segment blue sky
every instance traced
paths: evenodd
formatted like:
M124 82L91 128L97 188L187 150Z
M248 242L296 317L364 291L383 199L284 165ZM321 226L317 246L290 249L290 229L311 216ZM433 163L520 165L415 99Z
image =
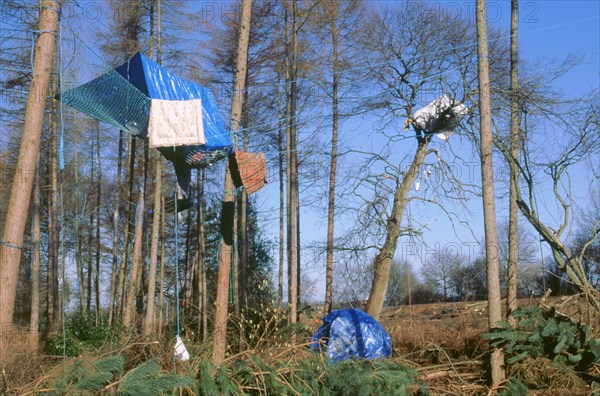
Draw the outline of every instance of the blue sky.
M595 0L577 1L526 1L520 0L520 24L519 28L520 56L529 64L563 59L572 54L584 57L584 61L551 85L562 91L566 97L577 97L600 87L600 2ZM426 260L436 249L447 247L451 251L459 250L472 259L481 251L475 242L483 236L482 205L480 198L471 198L467 205L471 213L461 212L460 219L467 223L470 229L455 221L453 225L439 209L413 204L409 209L416 220L422 215L429 226L422 236L426 244L418 243L419 254L415 256L409 241L406 237L399 239L396 258L406 258L418 269L422 260ZM590 174L582 164L571 175L575 206L585 207L591 183ZM510 26L510 1L488 1L488 23L492 26L508 30ZM303 245L320 238L324 242L326 225L324 218L307 212L303 216ZM474 20L475 1L438 1L433 3L438 10L449 10ZM544 220L551 220L558 211L550 190L545 186L537 197ZM472 153L471 143L459 137L452 137L452 149L467 153ZM507 197L499 197L496 203L499 223L507 217ZM479 167L465 171L472 172L475 180L479 181ZM317 299L322 298L322 285L319 281ZM316 268L311 274L317 278L321 278ZM497 186L497 195L501 195L503 187ZM393 2L378 2L383 6L389 6ZM307 263L311 259L305 254L303 261ZM544 247L544 256L550 252ZM338 226L336 233L343 231ZM345 123L349 130L353 128ZM451 210L460 210L450 206Z
M555 87L562 89L567 97L578 96L599 86L600 56L600 1L594 0L572 1L541 1L521 0L519 33L521 57L532 63L537 60L562 59L571 54L583 55L587 61L576 67L555 83ZM425 219L429 226L423 237L427 245L419 244L420 255L408 257L416 269L437 248L461 249L462 253L472 257L480 252L476 242L483 235L482 204L478 198L471 198L468 203L470 213L462 212L455 208L471 230L457 222L451 224L441 211L423 205L411 204L405 218L411 214L415 220ZM315 242L321 243L325 241L326 220L323 211L304 207L302 211L302 246L306 247ZM273 178L266 188L256 194L260 209L269 220L265 224L272 239L277 240L278 188L278 178ZM510 0L488 1L488 23L492 26L508 30L510 23ZM235 2L229 1L204 2L189 1L189 10L203 10L205 19L224 17L235 9ZM475 25L475 0L457 0L453 1L430 1L434 8L440 11L450 10L460 17L469 18ZM364 138L364 130L370 130L369 120L350 120L344 122L341 133L348 143L354 144ZM324 262L314 262L309 251L304 251L302 258L303 265L307 265L306 271L315 279L323 279ZM574 180L582 188L576 188L576 199L584 203L588 191L589 177L584 168L581 173L574 175ZM472 144L458 135L451 139L451 148L472 156ZM477 158L472 158L472 166L462 172L469 172L470 181L479 181L479 169L476 164ZM396 257L409 256L407 238L400 238ZM337 218L336 235L342 235L345 226L352 226L340 212ZM507 205L505 199L496 202L500 221L506 215ZM540 204L553 210L551 197L541 194ZM369 2L374 6L394 6L395 1ZM322 282L318 282L318 298L322 298ZM225 115L228 109L222 107L222 111ZM277 169L269 169L270 173L275 173ZM448 150L442 145L438 146L443 150Z
M520 56L530 62L551 58L562 59L571 54L583 55L586 62L576 67L554 84L570 98L600 87L600 0L560 1L546 0L542 1L520 0ZM410 214L417 216L424 214L430 219L430 230L425 232L424 237L428 245L422 252L430 252L437 247L446 245L452 247L459 246L474 255L478 250L474 245L476 238L481 238L483 232L481 200L474 198L469 201L471 214L462 214L462 220L467 221L476 234L472 236L469 230L458 225L458 236L453 232L452 226L441 212L412 206ZM324 243L326 225L322 213L305 208L302 217L302 242L304 247L314 241ZM488 1L488 19L491 26L508 29L510 20L510 0ZM267 217L276 219L278 204L278 183L276 179L257 195L262 210L269 211ZM457 0L453 1L430 1L438 10L450 10L461 16L474 20L475 0ZM581 172L574 174L575 198L580 205L585 205L590 179L584 167L580 167ZM231 13L233 1L189 1L190 9L217 5L216 13ZM96 65L103 60L88 54L86 68L89 72L107 68L108 64ZM356 125L346 121L343 132L356 137L362 128L369 128L366 124ZM457 136L452 138L451 145L471 153L470 143ZM324 263L313 263L311 255L307 252L302 255L303 262L314 268L324 268ZM399 241L398 256L406 253L406 237ZM506 201L499 200L496 204L501 217L506 211ZM276 238L277 221L270 221L269 235ZM550 197L542 195L540 199L542 206L547 202L552 209ZM341 225L349 225L339 217L340 223L336 234L343 232ZM311 270L314 278L322 277L319 269ZM395 1L380 1L376 4L391 6ZM410 259L417 268L421 265L415 258ZM90 2L85 10L94 10L88 6L96 3ZM81 12L80 8L74 8L76 12ZM421 254L421 258L426 258L426 254ZM476 174L478 169L472 168ZM322 293L317 297L322 298Z
M521 1L520 48L522 56L531 59L550 57L559 59L571 54L586 55L588 63L580 66L574 70L559 82L558 86L567 92L577 94L599 86L600 58L599 52L600 48L600 1L594 0L567 1L547 0L544 1ZM510 13L508 0L497 3L502 6L503 16L499 23L503 26L508 26Z

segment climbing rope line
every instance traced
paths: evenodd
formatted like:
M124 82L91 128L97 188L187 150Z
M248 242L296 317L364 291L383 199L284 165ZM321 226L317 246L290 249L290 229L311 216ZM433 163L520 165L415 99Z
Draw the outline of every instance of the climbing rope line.
M176 308L176 348L180 338L181 332L180 325L181 309L179 291L180 287L179 282L179 241L178 233L179 235L178 214L178 184L176 179L175 181L175 186L173 194L174 202L174 222L175 244L175 286ZM177 355L173 354L173 371L177 373ZM176 153L176 147L173 147L173 152Z

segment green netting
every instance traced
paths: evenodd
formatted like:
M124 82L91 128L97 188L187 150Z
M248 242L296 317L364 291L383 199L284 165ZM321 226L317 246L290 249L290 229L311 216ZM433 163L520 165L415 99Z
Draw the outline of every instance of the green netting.
M93 117L136 135L141 135L146 132L150 111L150 99L117 72L113 70L85 84L65 92L60 95L63 102Z
M228 157L231 152L230 148L214 150L206 151L202 151L199 146L192 146L186 155L185 159L186 163L195 168L204 168L210 166L215 163L223 159Z

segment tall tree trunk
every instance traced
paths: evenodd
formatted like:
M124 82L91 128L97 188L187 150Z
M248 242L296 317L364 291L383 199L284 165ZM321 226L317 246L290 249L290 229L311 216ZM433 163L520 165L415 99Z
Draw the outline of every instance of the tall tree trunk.
M300 210L299 181L299 175L298 166L296 168L296 180L294 194L296 198L295 214L296 218L296 267L297 271L296 280L296 305L298 311L301 305L302 291L301 285L302 281L301 272L302 272L301 259L301 228L300 217L301 219ZM296 158L296 164L298 165L298 162Z
M217 292L215 308L215 316L213 338L213 344L211 360L214 366L220 366L224 358L226 346L227 313L231 250L232 246L222 239L220 247L220 256L217 280ZM252 0L242 0L242 10L240 24L240 34L238 43L235 87L231 110L231 127L234 133L240 130L243 95L245 84L251 17ZM233 204L234 200L233 185L230 172L227 165L225 180L223 205Z
M121 188L122 156L124 137L124 131L120 130L119 135L117 170L115 185L115 207L113 215L113 239L112 262L111 280L110 289L108 316L108 327L112 326L115 309L114 309L117 296L116 296L118 288L116 283L118 278L117 275L120 271L118 259L119 249L118 250L119 236L119 212L121 197Z
M134 245L133 250L131 272L130 276L129 289L127 293L126 303L123 315L123 324L126 328L130 328L134 325L135 313L135 302L138 289L140 284L143 261L142 247L143 241L143 226L144 204L144 189L142 185L139 195L138 206L136 212L136 221Z
M161 210L160 233L160 239L162 242L161 246L160 263L159 286L159 310L158 315L159 319L158 328L158 338L160 339L162 335L163 325L163 320L164 312L163 314L164 294L164 285L165 263L164 259L165 255L165 200L164 195L161 198Z
M239 272L239 294L240 304L242 311L246 309L248 305L247 287L248 277L249 244L248 231L248 195L246 191L242 189L240 196L240 208L239 231L240 239L239 243L240 247ZM245 145L244 151L248 150L247 145Z
M76 130L74 153L74 184L75 182L74 206L73 204L75 214L74 219L75 243L75 261L79 290L79 309L82 313L85 306L86 306L85 297L84 278L83 263L81 247L81 238L79 224L80 215L78 206L79 200L79 171L78 150L79 129L76 123L75 132ZM85 206L81 211L85 213ZM75 118L75 122L77 123L78 118Z
M144 316L144 295L147 294L147 279L146 262L145 258L147 253L147 239L142 235L141 249L140 268L138 276L140 280L137 284L137 291L135 299L135 310L136 314L134 317L136 320L136 326L138 323L139 318L139 329L143 331L143 325L142 321ZM148 182L148 172L154 170L153 166L154 164L149 161L149 146L147 142L144 142L144 158L140 172L143 173L143 188L144 194L148 194L150 189L147 188ZM148 211L143 211L143 220L142 225L149 224ZM144 195L144 202L148 202L148 196Z
M49 206L48 211L49 214L48 219L48 261L47 284L47 292L48 310L47 315L49 327L51 329L56 322L59 311L58 307L59 303L58 288L58 263L59 237L58 214L58 177L57 154L57 134L58 126L56 101L50 102L49 129L49 141L48 152L50 171L50 191L48 201ZM57 81L59 76L55 75L52 79L51 86L54 93L58 86ZM54 64L56 69L57 63Z
M100 225L101 202L102 184L102 171L100 147L100 130L99 121L95 121L96 129L96 138L98 169L96 191L96 204L95 211L97 212L96 217L96 228L95 275L95 301L96 325L99 325L101 308L100 303L101 299L100 282L100 268L101 248Z
M186 259L185 276L183 292L184 290L184 317L186 320L185 327L187 332L187 320L190 316L192 290L194 267L196 261L192 254L191 240L192 228L192 221L191 210L187 210L186 239Z
M35 174L36 162L39 156L41 138L48 87L53 63L56 39L61 3L51 0L43 0L40 18L38 38L35 47L33 78L30 87L18 160L13 181L0 247L0 302L0 322L4 329L8 329L12 323L21 254L21 250L29 208ZM0 361L4 361L5 356L3 352L8 349L10 337L0 337Z
M234 216L233 225L234 249L231 260L232 260L232 272L230 279L231 281L230 286L231 290L230 299L230 303L233 303L234 313L234 317L238 324L242 323L240 304L240 288L239 265L239 250L236 253L235 249L236 245L239 249L239 241L237 240L239 233L239 214L238 210L239 206L239 198L234 201ZM238 326L239 331L238 344L238 349L241 353L241 343L242 327Z
M296 125L297 75L297 0L292 0L291 25L289 32L286 27L286 87L289 83L289 90L287 100L289 111L286 115L288 120L286 146L288 155L288 180L287 185L288 189L287 216L288 220L287 235L288 275L288 290L289 320L292 325L297 322L298 274L297 261L297 219L296 215L297 201L297 165L296 142ZM289 26L288 11L286 6L286 26ZM295 335L292 335L291 342L295 345ZM290 31L292 36L291 43L289 37Z
M153 151L153 158L155 173L155 190L154 195L152 227L151 235L150 256L149 277L146 314L144 322L143 333L145 336L149 336L156 331L154 324L155 318L156 275L157 267L159 238L161 223L162 189L162 182L163 164L162 159L159 154ZM161 64L161 0L157 0L151 3L150 16L150 21L151 29L150 34L151 52L153 51L154 43L154 6L156 2L158 24L157 33L157 63Z
M40 299L40 238L41 234L40 217L41 208L40 195L40 172L39 161L35 176L33 196L33 213L32 232L33 236L32 269L32 273L31 312L30 317L29 342L34 352L37 352L38 347L39 335L38 331L39 327Z
M507 308L506 312L507 320L513 325L517 324L513 314L517 307L518 277L517 267L518 261L518 211L516 185L515 179L519 177L519 170L517 164L519 152L520 128L520 87L518 73L518 0L511 0L511 47L510 51L511 97L510 151L513 161L509 162L511 176L510 184L509 222L508 243L509 245L507 283Z
M387 220L386 229L386 239L381 249L376 256L374 264L374 274L371 288L366 307L366 312L373 317L377 319L383 307L388 285L389 276L389 272L397 244L401 229L401 225L405 209L408 201L407 197L427 154L427 149L430 137L421 138L417 136L418 144L417 149L409 168L402 180L397 182L392 210Z
M248 275L247 274L249 257L248 219L248 196L247 192L244 188L239 195L239 217L237 234L239 235L239 253L237 283L239 290L237 306L239 307L237 314L240 322L239 331L239 352L243 351L246 347L245 332L244 323L245 311L248 307L247 290ZM243 151L247 152L249 150L248 115L248 90L245 89L242 118L242 127L244 128L243 137Z
M202 335L200 339L205 343L208 336L207 322L208 314L207 300L206 279L206 245L205 238L204 215L204 197L205 174L204 170L199 170L197 181L197 198L198 202L197 217L197 230L198 238L197 257L198 263L197 267L198 271L197 279L198 297L198 309L199 313L198 320L198 336Z
M155 309L156 281L157 264L158 258L159 236L161 224L162 177L163 167L162 158L156 153L154 153L155 159L154 163L155 167L155 185L151 239L149 277L146 315L145 320L143 333L147 336L151 335L156 330L154 325ZM162 243L164 244L164 239Z
M161 156L154 152L155 180L155 188L153 210L153 215L151 237L150 257L149 280L146 315L143 332L146 337L157 331L154 324L155 318L156 277L158 254L159 236L162 224L161 220L162 216L162 200L163 194L162 190L163 170L163 162ZM156 0L157 22L157 63L162 64L162 21L161 0ZM153 11L150 16L153 18ZM153 40L153 33L150 38ZM164 245L164 238L161 243Z
M283 308L283 296L284 274L284 251L285 215L285 192L284 165L283 136L283 121L282 108L281 87L278 83L277 97L278 109L278 155L279 177L279 256L278 279L278 310L281 312Z
M239 244L240 248L239 261L239 300L242 312L248 307L247 294L247 287L248 277L247 272L249 256L249 251L248 224L247 220L248 212L248 195L246 191L242 190L240 195L239 226ZM248 151L248 146L245 141L244 147L244 151Z
M332 134L330 167L328 199L327 235L326 250L326 278L325 301L325 312L329 314L332 310L333 304L334 242L335 208L335 194L338 146L338 125L339 121L338 98L339 70L339 61L338 46L339 34L337 28L337 22L338 16L336 3L330 3L330 31L332 42L333 68L332 69L333 76L332 85Z
M134 195L133 188L135 173L136 137L130 136L129 139L129 147L127 160L129 164L128 177L128 187L125 199L126 204L125 211L125 225L122 250L121 255L121 264L119 272L116 306L115 308L117 315L121 316L125 300L125 291L127 274L127 270L129 263L129 254L130 236L132 232L131 228L133 223L131 219L132 211L132 204Z
M93 253L94 225L96 210L92 202L94 202L92 192L90 198L91 206L88 230L88 244L87 249L88 253L87 260L87 272L86 309L89 313L91 312L92 292L92 282L94 278ZM96 141L92 140L91 145L91 154L90 158L91 166L90 191L93 191L93 185L95 177L95 162L94 158L95 154L94 146Z
M488 48L486 10L486 0L477 0L476 6L477 10L476 15L478 47L479 104L480 110L480 136L481 174L482 179L484 220L488 290L488 318L490 331L497 327L502 318L501 311L501 298L499 276L499 266L494 189L492 149L492 135ZM503 354L501 349L495 349L491 355L490 360L492 387L496 388L505 379Z

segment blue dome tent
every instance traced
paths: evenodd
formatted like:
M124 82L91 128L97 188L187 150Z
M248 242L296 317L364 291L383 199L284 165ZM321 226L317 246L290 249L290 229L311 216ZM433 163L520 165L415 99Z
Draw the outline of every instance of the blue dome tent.
M326 351L330 362L333 363L355 357L362 359L373 359L390 357L392 353L391 340L389 335L380 323L365 312L358 309L340 309L332 312L323 318L323 325L317 329L312 338L310 348L314 350L322 349Z

